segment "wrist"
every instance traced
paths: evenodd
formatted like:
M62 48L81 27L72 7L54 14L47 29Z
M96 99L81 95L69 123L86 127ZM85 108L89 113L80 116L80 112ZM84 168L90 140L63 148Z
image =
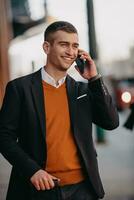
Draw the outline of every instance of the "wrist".
M91 82L96 80L100 78L101 78L101 74L98 74L88 79L88 82Z

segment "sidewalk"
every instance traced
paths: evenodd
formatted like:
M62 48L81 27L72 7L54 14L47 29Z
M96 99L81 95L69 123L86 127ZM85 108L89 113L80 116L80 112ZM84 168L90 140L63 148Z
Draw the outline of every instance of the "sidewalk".
M6 196L7 186L9 179L10 174L11 166L3 157L0 153L0 200L5 200Z
M122 126L127 117L128 113L128 110L127 112L121 113L120 116L120 127L113 131L107 131L106 134L106 144L102 145L103 144L97 145L98 158L100 171L100 172L105 190L106 194L105 196L105 200L134 200L134 131L131 132L123 127Z

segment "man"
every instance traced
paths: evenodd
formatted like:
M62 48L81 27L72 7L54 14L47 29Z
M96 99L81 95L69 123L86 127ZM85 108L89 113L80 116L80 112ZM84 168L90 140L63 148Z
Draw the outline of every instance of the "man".
M13 165L7 196L7 200L39 200L54 200L58 199L71 200L93 200L104 197L104 192L99 175L95 150L92 137L92 122L105 129L111 130L117 127L119 123L118 119L118 115L111 98L106 88L103 83L101 76L97 72L95 64L88 53L79 49L78 33L75 27L70 23L62 21L58 21L51 24L45 31L43 49L47 56L46 65L40 70L34 73L12 81L8 83L4 100L0 115L0 143L1 151L5 158ZM78 55L82 60L86 60L86 66L82 74L77 65L76 68L81 76L88 80L88 83L77 82L66 73L68 69L76 59Z
M131 109L130 113L123 126L127 129L131 130L132 131L134 127L134 104L133 102L130 106L130 111Z

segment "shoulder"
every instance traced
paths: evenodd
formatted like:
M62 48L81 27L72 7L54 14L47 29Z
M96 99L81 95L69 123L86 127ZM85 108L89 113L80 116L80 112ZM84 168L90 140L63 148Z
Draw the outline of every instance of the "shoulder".
M74 79L74 78L69 75L67 75L68 80L72 83L79 87L89 88L88 87L88 81L85 80L85 82L83 81L78 81Z
M41 70L39 70L35 72L21 77L15 79L8 82L7 87L9 85L13 85L17 86L26 85L30 83L32 83L30 82L34 79L33 78L37 76L39 78L41 78Z

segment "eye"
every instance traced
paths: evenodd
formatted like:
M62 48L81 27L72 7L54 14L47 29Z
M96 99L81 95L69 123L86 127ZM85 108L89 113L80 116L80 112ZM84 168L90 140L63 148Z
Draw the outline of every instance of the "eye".
M78 49L79 45L78 44L74 44L73 47L74 49Z
M65 46L67 46L67 44L63 43L60 45L64 47Z
M63 47L66 47L67 45L67 43L61 43L59 44Z
M74 45L73 48L78 49L78 45Z

